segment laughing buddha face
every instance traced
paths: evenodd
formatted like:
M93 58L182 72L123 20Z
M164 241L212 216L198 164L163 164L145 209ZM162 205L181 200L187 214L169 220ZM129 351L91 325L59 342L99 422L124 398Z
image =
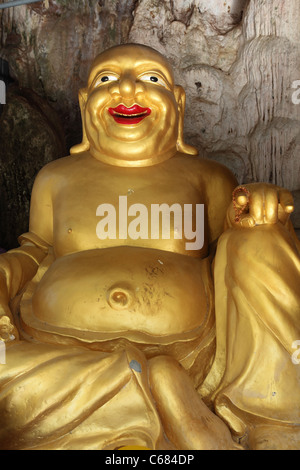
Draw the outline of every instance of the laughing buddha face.
M170 158L178 151L190 154L198 154L195 149L183 143L183 121L185 102L185 94L182 87L174 85L174 79L172 69L164 57L156 51L148 47L134 44L113 47L102 53L95 59L90 72L87 88L80 90L79 97L83 123L83 143L73 148L71 153L89 150L93 157L105 163L120 166L146 166L155 164Z

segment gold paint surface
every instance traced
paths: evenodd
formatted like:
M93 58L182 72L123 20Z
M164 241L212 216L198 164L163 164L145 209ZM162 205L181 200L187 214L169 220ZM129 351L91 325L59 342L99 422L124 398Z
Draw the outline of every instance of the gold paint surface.
M5 348L5 360L0 365L0 449L123 450L141 449L166 450L297 449L300 445L300 365L292 361L295 341L300 340L300 269L299 244L289 219L294 206L290 192L277 186L261 183L245 185L247 197L239 191L236 179L227 168L203 157L183 140L185 97L184 88L175 85L173 71L165 58L149 47L128 44L101 53L93 63L86 88L79 91L83 128L83 142L71 150L71 155L48 164L37 176L32 193L29 232L20 237L20 247L0 256L0 339ZM186 232L180 239L174 217L170 222L169 238L160 229L157 237L151 237L151 226L147 227L143 237L124 237L120 213L116 215L115 238L100 239L97 233L97 209L102 203L117 208L121 197L127 196L128 207L139 204L149 213L154 204L189 206L195 219L197 205L204 205L204 243L198 249L188 249ZM126 218L127 230L131 219Z

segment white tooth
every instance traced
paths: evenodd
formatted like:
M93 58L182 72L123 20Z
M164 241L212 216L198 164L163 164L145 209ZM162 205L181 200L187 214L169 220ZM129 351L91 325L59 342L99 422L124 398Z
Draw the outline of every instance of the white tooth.
M146 113L145 111L144 113L136 114L129 114L115 113L118 115L128 117L128 116L132 117L136 117L145 115Z

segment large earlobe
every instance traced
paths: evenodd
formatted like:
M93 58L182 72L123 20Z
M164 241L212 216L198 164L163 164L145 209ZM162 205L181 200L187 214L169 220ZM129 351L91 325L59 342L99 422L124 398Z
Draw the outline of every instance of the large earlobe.
M87 151L90 149L90 144L88 140L86 132L85 119L85 109L87 100L88 92L87 94L87 89L81 89L79 92L79 103L81 112L82 126L82 134L83 132L82 140L81 144L80 144L73 146L70 150L70 154L76 154Z
M176 101L178 105L179 116L178 125L178 133L177 148L178 152L179 152L191 155L198 155L198 150L194 147L189 145L184 142L184 119L186 100L186 95L182 86L176 85L174 88L174 93Z

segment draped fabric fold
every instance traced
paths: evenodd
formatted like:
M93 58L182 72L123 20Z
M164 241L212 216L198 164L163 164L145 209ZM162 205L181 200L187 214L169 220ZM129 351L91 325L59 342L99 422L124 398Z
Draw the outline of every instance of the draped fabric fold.
M6 365L0 366L0 448L21 450L34 448L49 449L77 449L112 449L126 445L138 445L155 448L161 437L161 425L148 391L147 366L143 354L133 348L110 354L77 348L71 348L23 342L21 341L9 346L6 356ZM138 372L131 364L139 364Z
M210 397L214 404L216 412L224 419L233 431L242 436L249 430L248 423L271 423L298 427L300 423L300 366L292 363L293 341L300 339L300 258L295 242L288 231L280 223L272 226L258 226L253 229L229 230L224 233L219 242L215 265L217 351L213 366L205 382L199 390L203 396Z

